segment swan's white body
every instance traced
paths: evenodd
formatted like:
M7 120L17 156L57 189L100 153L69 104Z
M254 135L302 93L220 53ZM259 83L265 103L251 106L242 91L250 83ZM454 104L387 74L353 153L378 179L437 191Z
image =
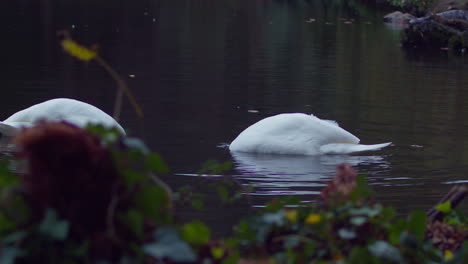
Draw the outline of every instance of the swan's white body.
M304 155L337 154L346 154L363 151L378 150L391 144L392 142L372 145L361 145L358 138L340 127L336 122L328 120L322 120L312 115L308 115L300 113L292 113L288 114L282 114L266 118L252 125L246 129L230 144L229 149L232 151L277 154Z
M125 135L124 129L110 116L98 108L89 104L77 100L64 98L57 98L40 103L15 113L1 123L0 121L0 133L7 136L14 135L20 128L32 126L39 121L65 121L80 127L84 127L88 124L99 124L111 128L116 128Z

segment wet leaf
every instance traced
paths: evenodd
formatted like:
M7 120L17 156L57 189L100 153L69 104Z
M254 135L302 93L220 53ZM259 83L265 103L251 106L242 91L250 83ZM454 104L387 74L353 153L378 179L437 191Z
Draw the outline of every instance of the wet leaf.
M393 261L397 263L401 263L403 262L403 258L399 250L395 247L389 244L388 242L380 240L381 241L377 241L370 245L368 247L369 252L373 255L377 257Z
M46 212L44 218L40 224L39 227L39 231L44 234L55 240L63 241L67 236L68 235L69 227L69 222L64 220L59 220L58 217L57 212L54 210L49 208Z
M1 251L0 258L0 263L5 264L14 264L16 259L16 258L21 257L26 255L26 252L23 250L19 248L15 247L3 247Z
M275 213L267 213L263 214L262 218L265 223L270 224L274 224L280 226L284 224L285 222L284 212L285 211L281 210Z
M366 216L371 217L377 216L380 212L381 211L380 208L372 207L362 207L360 208L354 208L349 210L349 213L352 215L362 215Z
M166 258L172 261L177 262L192 262L196 261L196 256L194 252L190 246L184 241L179 237L178 232L174 228L168 227L160 227L155 233L155 238L156 242L147 244L143 246L143 251L147 254L157 259L161 259Z
M342 228L338 230L338 233L339 237L346 240L350 240L356 238L356 234L353 230Z
M124 137L123 142L128 148L137 150L141 152L141 153L145 155L149 155L150 154L150 150L149 149L143 141L137 138L128 137Z
M359 217L354 217L350 219L351 224L355 225L356 226L360 226L367 222L367 218L366 217L358 216Z

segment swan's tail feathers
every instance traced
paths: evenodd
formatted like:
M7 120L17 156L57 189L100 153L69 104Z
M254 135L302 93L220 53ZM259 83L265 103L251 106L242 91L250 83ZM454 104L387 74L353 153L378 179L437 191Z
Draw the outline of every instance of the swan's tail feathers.
M0 132L1 136L11 136L15 135L18 131L18 128L14 126L6 124L2 122L0 122Z
M346 154L358 152L369 151L379 150L390 145L393 142L389 142L385 143L369 145L356 144L348 143L333 143L324 145L320 147L320 151L324 154Z

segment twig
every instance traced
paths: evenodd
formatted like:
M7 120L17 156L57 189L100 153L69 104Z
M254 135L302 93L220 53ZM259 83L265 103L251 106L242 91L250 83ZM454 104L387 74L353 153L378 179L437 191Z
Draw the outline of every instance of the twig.
M140 118L142 118L144 114L141 108L136 101L130 90L126 85L124 81L107 62L103 60L100 56L96 56L95 59L111 76L116 81L120 91L121 89L127 96L130 102L134 108L137 114ZM115 110L114 108L114 112L115 114Z

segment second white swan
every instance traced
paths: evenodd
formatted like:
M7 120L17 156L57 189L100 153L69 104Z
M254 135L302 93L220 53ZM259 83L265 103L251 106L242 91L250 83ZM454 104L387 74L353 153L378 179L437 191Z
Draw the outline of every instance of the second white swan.
M391 142L371 145L365 145L359 144L360 139L343 129L334 121L320 119L313 115L309 115L301 113L289 113L287 114L281 114L265 118L252 125L239 134L237 138L230 144L229 149L232 151L275 154L306 155L335 154L346 154L364 151L378 150L391 144Z
M84 127L88 124L100 124L104 126L117 128L121 133L125 134L124 130L116 120L98 108L89 104L77 100L65 98L56 98L32 106L15 113L2 122L0 122L0 132L2 135L11 136L15 134L20 128L32 126L39 121L65 121L80 127Z

